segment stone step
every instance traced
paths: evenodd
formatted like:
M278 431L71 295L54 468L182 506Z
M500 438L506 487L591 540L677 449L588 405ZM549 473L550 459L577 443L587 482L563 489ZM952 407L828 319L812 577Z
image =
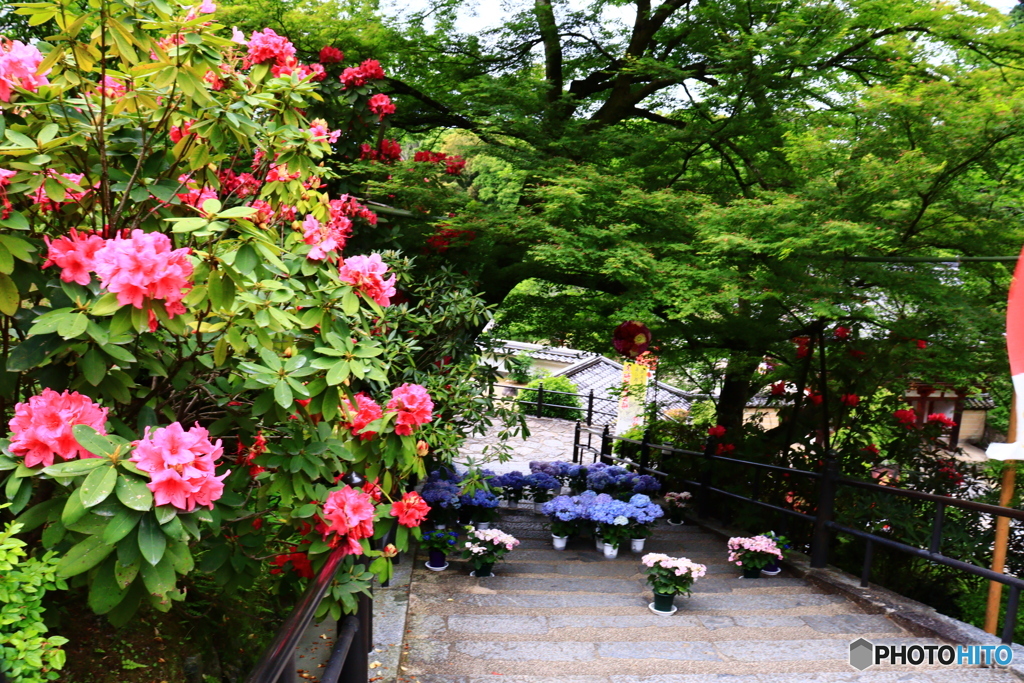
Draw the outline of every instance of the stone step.
M797 678L790 674L752 674L748 675L714 674L668 674L647 676L627 675L562 676L480 675L465 676L446 674L424 674L416 677L417 683L1017 683L1018 679L1006 671L983 669L958 669L954 670L932 670L908 672L876 671L857 672L803 673Z
M465 590L467 580L483 588L500 591L615 593L645 593L649 590L644 576L636 572L632 573L629 578L603 578L591 575L577 575L542 578L504 575L505 565L495 568L496 576L477 581L468 575L470 567L467 563L449 563L449 567L445 572L417 575L420 586L435 589ZM749 591L766 592L770 589L790 589L786 590L771 590L773 594L814 592L804 580L793 578L765 578L754 580L745 580L740 577L706 578L696 581L693 587L693 593L731 593L735 591Z

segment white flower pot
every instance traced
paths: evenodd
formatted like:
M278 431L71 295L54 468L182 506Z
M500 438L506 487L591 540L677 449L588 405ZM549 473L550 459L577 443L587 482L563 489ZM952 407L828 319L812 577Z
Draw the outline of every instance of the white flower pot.
M544 504L543 502L534 502L534 511L537 513L543 514L542 508Z
M595 547L598 552L603 552L605 544L601 537L595 537Z
M613 547L612 545L605 543L603 547L603 551L605 559L616 559L618 554L618 547Z
M489 530L490 528L491 523L489 522L479 522L475 525L478 530Z
M635 538L631 540L631 551L635 553L643 552L644 547L646 539L644 538Z
M519 505L519 501L517 500L513 500L515 501L508 501L507 500L506 505L508 509L518 509Z
M676 522L669 519L668 521L667 519L667 524L671 526L681 526L685 524L684 520L681 519L680 521Z
M445 530L447 529L447 525L445 524L435 524L434 527L435 530Z
M552 533L553 546L555 550L565 550L567 545L568 536L557 536Z

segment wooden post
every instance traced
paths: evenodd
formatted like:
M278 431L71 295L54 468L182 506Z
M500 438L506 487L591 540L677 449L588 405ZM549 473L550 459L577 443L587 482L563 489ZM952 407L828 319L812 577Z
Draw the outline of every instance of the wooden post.
M1000 516L996 520L996 532L993 552L992 571L1002 574L1004 570L1009 534L1009 518ZM1001 595L1003 584L995 581L990 581L984 630L996 636L1001 603ZM999 505L1007 508L1012 500L1015 487L1016 460L1005 460L1006 466L1002 478ZM1016 405L1017 398L1015 393L1011 406L1007 439L1007 443L1017 442Z

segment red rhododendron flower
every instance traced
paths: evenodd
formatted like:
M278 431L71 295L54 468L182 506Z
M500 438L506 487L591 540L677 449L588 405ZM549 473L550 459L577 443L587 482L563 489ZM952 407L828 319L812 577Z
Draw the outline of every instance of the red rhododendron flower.
M823 402L823 398L822 394L809 390L805 390L808 398L814 405L819 405Z
M246 58L246 64L259 64L273 60L277 65L282 65L295 55L295 48L287 38L279 35L270 28L265 28L261 33L253 32L248 43L248 52Z
M863 359L867 354L863 351L851 349L847 353L853 358L859 360Z
M375 114L379 115L379 120L383 120L384 116L395 113L396 108L387 95L379 93L372 96L368 102L368 108Z
M332 533L347 537L343 540L347 545L348 554L362 555L362 549L357 540L371 537L373 533L373 520L375 512L371 497L346 485L343 489L330 492L323 506L322 515L325 525L323 530L325 537Z
M383 413L379 405L369 396L361 391L355 395L356 405L354 408L346 398L341 401L343 417L342 424L348 427L354 436L358 436L362 440L368 440L374 437L376 433L365 429L368 424L382 417Z
M629 358L635 358L646 351L652 339L652 334L646 325L635 321L627 321L614 328L612 342L616 351Z
M786 391L786 384L783 380L775 383L771 385L770 390L771 396L780 396L785 395Z
M6 188L11 184L11 178L15 176L17 172L13 170L5 169L0 169L0 219L8 219L12 208L12 204L8 198Z
M841 397L841 403L850 407L854 407L858 405L860 400L859 396L855 394L843 394Z
M871 444L863 448L867 451L875 455L879 455L879 449L876 444Z
M15 416L8 422L12 433L10 450L13 454L25 457L25 467L33 467L39 464L49 467L53 464L55 455L66 461L77 457L84 458L98 457L81 447L73 436L72 427L79 424L88 425L101 434L106 434L105 425L108 409L92 402L89 398L78 393L65 391L60 394L47 387L41 394L31 397L27 403L18 403L15 407Z
M850 328L842 326L836 326L834 330L834 334L837 339L844 340L848 339L850 335Z
M106 245L106 240L96 234L85 232L79 233L72 227L69 236L61 237L51 241L49 237L43 237L49 247L47 258L41 268L46 268L52 265L56 265L62 269L60 277L65 282L75 282L82 285L88 285L91 280L91 273L95 268L95 256L97 251Z
M899 423L903 424L909 428L913 428L916 422L917 418L915 411L908 409L894 411L893 415Z
M99 92L108 99L119 99L126 93L126 85L117 79L110 76L105 76L101 82L101 87Z
M34 46L25 44L17 40L13 41L0 37L0 101L10 102L13 88L19 88L33 92L37 91L40 86L44 86L49 84L46 78L49 70L41 74L37 73L40 65L43 60L43 54Z
M417 527L425 520L430 508L424 499L417 492L409 492L404 494L401 500L393 503L391 510L391 514L397 518L399 524L410 528Z
M811 341L810 337L803 336L801 337L797 337L792 340L797 346L797 352L796 354L798 358L806 358L811 352Z
M349 218L361 218L365 220L372 226L377 226L378 218L376 214L361 204L354 197L347 195L341 195L337 200L330 200L328 203L332 221L338 220L342 217Z
M929 414L926 418L926 422L933 424L939 424L944 428L951 428L956 426L956 422L944 414L935 413L933 414Z
M417 384L405 383L393 390L391 399L387 405L387 410L397 413L395 433L399 435L408 435L412 434L414 427L431 421L434 405L425 387Z
M320 63L325 65L328 64L338 63L344 60L344 53L340 50L331 46L326 46L321 49L318 59Z
M84 174L57 173L50 171L46 175L55 179L62 178L68 183L61 183L65 188L65 197L61 200L51 198L47 192L45 184L40 186L32 193L28 195L33 203L44 213L58 210L62 206L74 203L80 203L88 192L88 187L80 190L71 189L65 185L70 184L81 188Z
M714 437L719 438L723 436L727 431L725 427L721 425L717 425L708 429L708 435Z
M380 155L382 159L393 160L400 160L402 151L400 145L397 141L389 139L382 139L380 146Z
M377 60L366 60L358 67L345 69L339 78L345 89L353 87L360 87L372 80L381 80L385 78L384 72Z
M915 340L917 348L919 349L923 349L927 348L928 344L928 342L924 340L918 339L916 340Z
M173 250L171 240L161 233L147 233L136 228L128 239L117 238L107 241L106 245L95 253L95 270L104 288L116 294L120 305L130 305L141 309L147 300L163 300L168 316L173 316L186 311L181 301L192 285L189 280L194 270L188 256L191 251L187 248Z
M166 427L153 430L147 427L144 437L134 443L136 448L130 460L136 463L137 467L150 475L151 481L147 485L153 493L156 505L169 504L179 509L191 512L196 506L213 508L213 504L223 493L223 479L229 475L229 471L218 477L215 473L215 462L223 453L222 442L210 443L208 431L197 424L186 432L178 421Z
M290 563L295 572L304 578L314 578L314 573L311 564L306 553L298 552L296 547L291 547L292 553L276 555L271 562L276 568L270 569L270 573L275 575L281 574L285 565Z
M393 275L387 281L383 277L388 271L387 265L383 263L379 254L372 254L368 257L364 256L354 256L345 260L339 269L339 279L359 289L362 293L371 298L380 306L390 306L390 297L395 295L396 291L394 285L397 277Z

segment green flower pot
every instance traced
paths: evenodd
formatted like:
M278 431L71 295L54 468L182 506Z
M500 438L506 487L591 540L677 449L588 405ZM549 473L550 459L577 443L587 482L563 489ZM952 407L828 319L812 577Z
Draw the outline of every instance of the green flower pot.
M658 612L669 613L673 612L675 594L665 594L654 592L654 610Z
M478 578L487 577L493 576L493 563L488 564L484 564L482 565L474 571L474 576Z
M760 578L761 572L761 568L743 568L743 578L753 579Z

